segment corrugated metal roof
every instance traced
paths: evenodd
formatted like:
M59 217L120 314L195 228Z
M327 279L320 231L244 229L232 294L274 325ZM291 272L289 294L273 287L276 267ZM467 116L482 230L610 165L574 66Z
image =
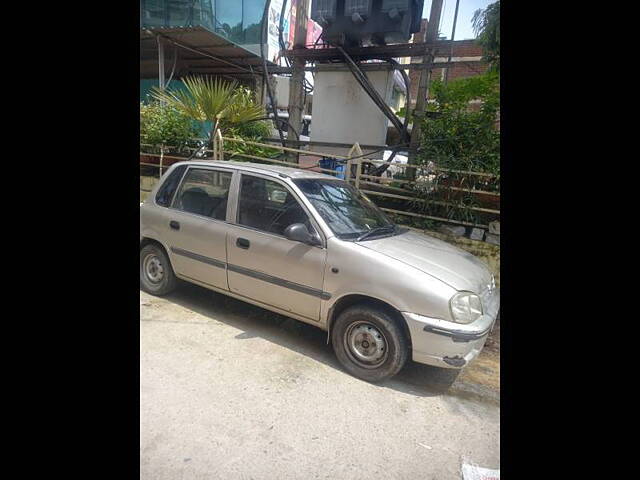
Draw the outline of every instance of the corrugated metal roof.
M188 27L144 27L140 29L140 78L154 78L158 76L158 50L156 36L160 36L166 40L165 55L165 64L169 69L177 48L179 50L176 76L196 73L228 74L237 73L259 73L262 69L262 58L255 53L230 41L226 38L209 30L202 26L192 26ZM269 67L276 66L272 62L268 62Z

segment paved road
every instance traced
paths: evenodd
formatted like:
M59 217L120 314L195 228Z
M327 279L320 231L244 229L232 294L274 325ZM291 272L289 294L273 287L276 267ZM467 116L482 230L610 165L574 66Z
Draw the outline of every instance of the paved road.
M459 479L462 461L499 469L499 404L494 392L464 380L474 375L462 375L450 390L443 394L438 370L411 363L396 377L381 385L368 384L343 372L326 343L326 334L318 329L189 284L162 300L140 292L141 361L140 366L140 467L142 479L373 479Z

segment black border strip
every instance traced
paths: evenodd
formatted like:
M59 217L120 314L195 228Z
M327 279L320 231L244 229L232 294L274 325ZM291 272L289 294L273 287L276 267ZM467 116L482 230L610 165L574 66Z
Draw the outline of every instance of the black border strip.
M170 247L172 253L211 265L220 268L225 268L231 271L254 278L286 288L313 296L326 300L331 299L331 294L321 290L292 282L267 274L260 272L235 265L230 264L204 256L197 254L175 247Z
M491 326L482 332L474 333L470 333L458 331L453 331L441 329L437 327L427 325L422 329L428 332L450 337L451 337L454 342L467 342L480 339L487 335L491 331Z
M220 268L226 268L226 263L221 261L197 254L175 247L171 247L171 251L176 254L217 267Z
M260 272L235 265L227 264L228 270L244 275L248 276L270 283L313 296L326 300L331 299L331 294L315 288L309 287L292 282Z

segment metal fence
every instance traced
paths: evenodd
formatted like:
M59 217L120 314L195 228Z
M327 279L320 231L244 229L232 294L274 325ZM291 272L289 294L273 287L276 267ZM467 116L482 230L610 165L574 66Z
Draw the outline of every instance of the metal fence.
M433 164L423 165L391 163L383 176L367 174L364 166L382 165L385 161L368 158L377 152L363 153L358 143L354 144L346 156L231 138L222 136L218 131L212 149L201 150L214 156L204 159L193 158L192 160L247 160L298 168L302 167L290 161L235 152L224 147L230 143L236 142L279 150L284 154L301 154L307 157L331 158L344 165L344 170L321 168L319 164L303 167L314 171L327 173L335 176L344 175L344 179L367 195L383 210L394 216L397 222L421 227L420 222L445 223L487 229L489 221L500 219L500 202L499 177L490 173L445 169ZM160 153L149 153L140 151L140 166L156 170L158 179L171 164L188 159L188 157L165 154L165 149L160 147ZM152 147L142 143L140 147ZM198 149L188 148L192 152ZM144 162L143 157L149 157Z

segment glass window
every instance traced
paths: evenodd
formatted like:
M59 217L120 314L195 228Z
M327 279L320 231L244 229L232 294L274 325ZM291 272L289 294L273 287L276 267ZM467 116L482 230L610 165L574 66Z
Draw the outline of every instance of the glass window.
M236 44L245 46L252 51L258 46L262 38L262 23L265 7L265 0L140 0L140 21L142 26L149 27L175 27L201 25L227 38ZM270 10L271 23L277 23L280 7L272 6Z
M175 192L186 168L186 165L180 165L174 169L164 181L156 195L156 204L165 207L169 207L173 198Z
M175 208L188 212L220 220L225 220L227 207L228 194L232 176L231 172L192 168L187 173L174 203Z
M148 27L161 26L165 25L166 9L164 0L141 0L141 24Z
M375 229L388 228L395 226L374 203L353 186L339 180L299 179L294 181L338 238L354 239L365 233Z
M243 7L243 2L235 0L216 0L216 31L222 34L235 43L244 44L244 34L242 25Z
M243 44L258 44L261 42L262 34L262 19L264 14L265 4L264 0L243 0L243 21L244 38Z
M279 235L283 235L286 228L295 223L304 223L311 233L314 230L305 211L289 190L282 184L262 178L243 174L242 177L238 210L238 223L247 226Z

